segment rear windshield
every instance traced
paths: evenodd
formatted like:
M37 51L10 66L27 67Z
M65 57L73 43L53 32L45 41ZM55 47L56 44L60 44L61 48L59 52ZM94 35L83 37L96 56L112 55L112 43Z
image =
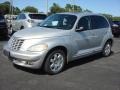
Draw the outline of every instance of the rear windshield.
M44 20L47 16L43 14L29 14L29 16L31 19L35 19Z
M120 22L118 21L113 21L114 24L120 25Z
M4 16L2 15L0 15L0 20L3 20L4 18Z

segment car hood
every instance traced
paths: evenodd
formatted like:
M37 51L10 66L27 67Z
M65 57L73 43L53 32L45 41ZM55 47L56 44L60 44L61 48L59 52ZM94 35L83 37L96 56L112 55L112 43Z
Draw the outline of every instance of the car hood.
M33 27L35 28L30 28L21 30L16 32L13 36L16 37L24 39L31 39L40 38L44 38L57 37L62 36L69 35L70 30L66 30L56 29L47 28L39 27Z

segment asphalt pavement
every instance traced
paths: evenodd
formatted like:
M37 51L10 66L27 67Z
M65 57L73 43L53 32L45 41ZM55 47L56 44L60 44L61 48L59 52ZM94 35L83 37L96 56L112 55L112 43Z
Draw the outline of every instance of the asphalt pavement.
M13 64L3 55L2 50L3 47L6 42L7 44L7 41L0 41L0 90L120 90L120 38L115 38L114 41L113 50L112 48L113 54L109 57L103 57L97 54L97 55L92 56L75 61L68 64L64 71L59 74L55 75L48 75L43 72L40 70L33 70L25 68L13 66Z

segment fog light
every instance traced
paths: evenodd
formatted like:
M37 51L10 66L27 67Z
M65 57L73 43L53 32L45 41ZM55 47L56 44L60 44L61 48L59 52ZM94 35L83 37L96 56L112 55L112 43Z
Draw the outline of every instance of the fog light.
M26 61L18 61L21 63L26 64Z
M33 65L33 62L30 61L26 61L26 64L31 65Z

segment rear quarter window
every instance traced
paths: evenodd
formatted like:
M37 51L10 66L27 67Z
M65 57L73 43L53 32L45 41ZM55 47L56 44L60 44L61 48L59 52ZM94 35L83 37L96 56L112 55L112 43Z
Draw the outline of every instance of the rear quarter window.
M17 20L26 19L26 18L25 14L21 14L17 16Z
M105 18L101 16L90 16L91 18L91 28L94 29L107 28L109 27L109 24Z
M31 19L35 19L44 20L47 16L44 14L29 14L29 16Z

